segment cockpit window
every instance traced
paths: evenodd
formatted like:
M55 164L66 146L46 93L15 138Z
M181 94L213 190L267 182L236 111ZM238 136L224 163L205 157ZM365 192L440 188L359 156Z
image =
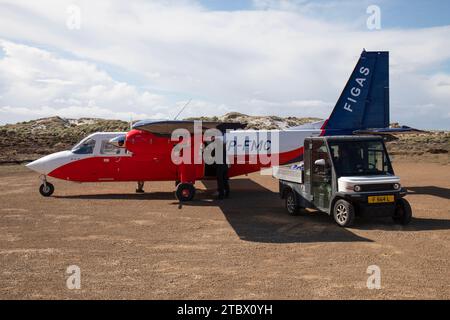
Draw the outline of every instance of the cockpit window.
M72 151L75 154L92 154L94 150L95 144L95 140L90 138L87 139L82 141L73 148Z
M104 155L119 155L122 153L122 149L108 142L110 141L106 140L104 141L102 141L102 145L101 148L100 153Z

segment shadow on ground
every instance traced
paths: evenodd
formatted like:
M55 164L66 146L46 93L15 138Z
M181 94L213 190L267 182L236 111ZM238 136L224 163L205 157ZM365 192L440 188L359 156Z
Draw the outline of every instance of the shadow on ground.
M230 199L220 200L213 200L216 186L215 181L202 181L208 190L198 190L194 200L181 204L175 201L171 204L179 206L181 211L184 207L219 207L225 217L240 239L253 242L270 243L345 242L371 242L371 240L357 235L350 230L422 231L433 230L450 230L450 220L438 219L414 218L408 226L401 226L394 224L391 218L358 218L353 228L342 228L336 225L331 217L324 213L317 212L304 214L299 216L289 216L285 211L282 201L276 193L249 179L231 179L230 183L232 192ZM98 194L53 196L60 199L103 200L174 200L174 191L170 192L152 192L141 194ZM448 198L449 189L434 187L409 187L409 191L419 194L428 194Z
M91 200L148 200L172 200L176 197L173 191L171 192L158 192L140 193L118 194L114 193L98 194L74 195L63 195L65 196L57 195L52 196L58 199L68 199Z
M450 189L446 188L439 187L433 186L419 186L417 187L409 187L407 188L409 193L414 194L430 195L443 198L446 199L450 199Z
M387 217L388 218L363 218L357 219L355 224L355 228L362 230L373 230L396 231L422 231L445 230L450 230L450 220L442 219L415 218L413 217L410 223L405 226L394 224L391 218Z
M282 201L276 193L249 179L231 179L230 184L232 192L230 199L220 200L213 200L213 191L209 191L199 194L193 202L183 203L183 207L190 206L210 206L219 207L227 220L240 239L253 242L270 243L292 243L325 242L371 242L372 240L359 236L347 229L338 227L328 215L320 213L306 214L299 216L289 216L285 211ZM204 181L205 186L210 190L214 190L215 182Z

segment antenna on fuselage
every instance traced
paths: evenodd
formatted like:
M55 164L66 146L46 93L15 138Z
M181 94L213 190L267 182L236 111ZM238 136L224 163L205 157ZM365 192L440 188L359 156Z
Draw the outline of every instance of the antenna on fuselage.
M192 100L192 99L193 98L189 99L190 100L185 103L185 104L178 113L173 120L176 120L178 117L182 112L188 105Z

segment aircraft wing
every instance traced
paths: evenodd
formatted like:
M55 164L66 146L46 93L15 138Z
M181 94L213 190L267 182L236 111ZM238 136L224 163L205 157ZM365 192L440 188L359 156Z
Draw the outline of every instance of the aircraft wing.
M194 133L194 121L188 120L144 120L136 123L131 127L134 129L147 131L154 134L166 135L170 135L174 130L179 129L187 129L190 133ZM224 132L228 129L233 130L245 128L245 124L234 122L221 122L201 121L203 131L214 128Z

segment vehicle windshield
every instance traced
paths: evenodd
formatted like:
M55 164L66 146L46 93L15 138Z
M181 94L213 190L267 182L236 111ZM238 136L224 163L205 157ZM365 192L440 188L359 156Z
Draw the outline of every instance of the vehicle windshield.
M77 154L92 154L94 150L95 144L95 140L91 138L86 138L84 139L72 148L72 153Z
M393 171L384 146L383 142L379 140L372 141L330 141L329 146L337 176L352 176L375 175L393 175Z

